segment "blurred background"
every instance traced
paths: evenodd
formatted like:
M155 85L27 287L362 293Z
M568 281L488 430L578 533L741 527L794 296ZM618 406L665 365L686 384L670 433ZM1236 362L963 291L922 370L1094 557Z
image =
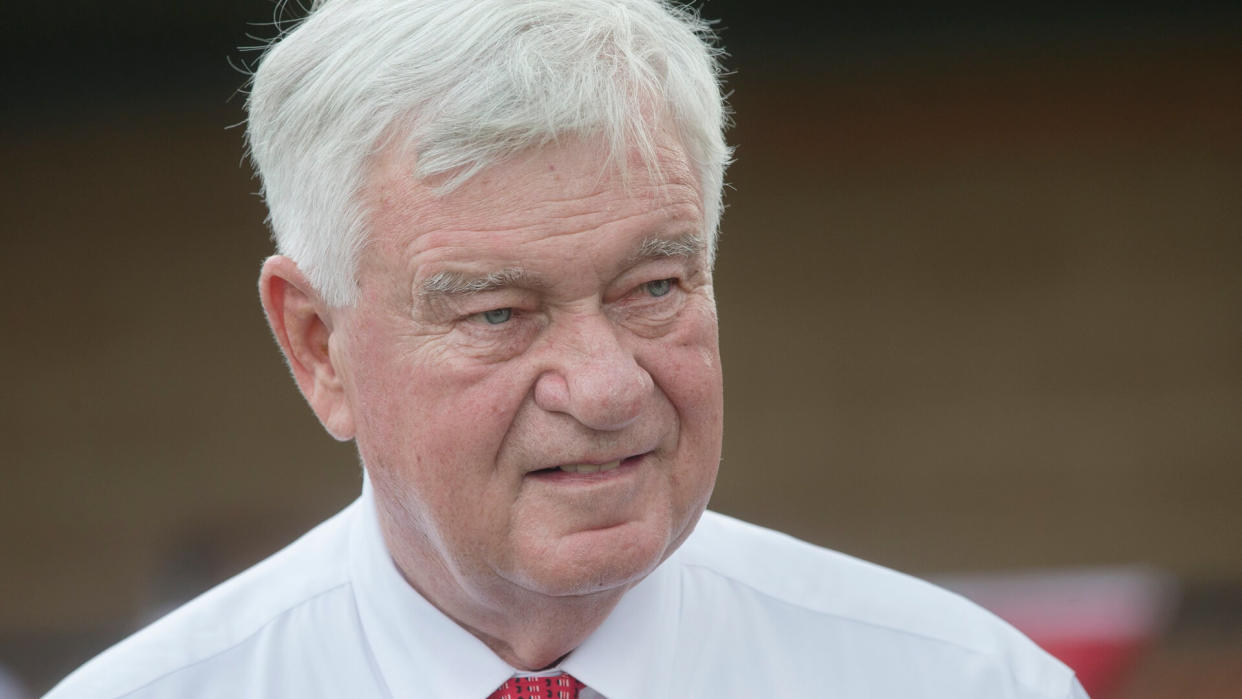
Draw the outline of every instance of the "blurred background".
M1042 3L1021 5L706 1L728 48L736 151L717 275L727 399L725 457L712 508L949 585L997 610L1077 668L1097 697L1238 697L1242 680L1242 11L1239 4ZM274 32L271 0L15 2L0 10L3 77L0 188L3 402L0 522L0 665L31 695L157 615L260 559L352 500L361 486L356 455L324 434L291 383L260 312L254 281L270 244L242 146L243 67Z

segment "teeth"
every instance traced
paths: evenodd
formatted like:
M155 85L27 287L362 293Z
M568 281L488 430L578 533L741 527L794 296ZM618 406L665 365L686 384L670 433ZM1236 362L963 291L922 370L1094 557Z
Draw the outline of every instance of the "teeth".
M559 469L565 472L583 474L589 474L599 472L606 472L616 468L620 465L620 460L601 465L587 464L573 464L560 466Z

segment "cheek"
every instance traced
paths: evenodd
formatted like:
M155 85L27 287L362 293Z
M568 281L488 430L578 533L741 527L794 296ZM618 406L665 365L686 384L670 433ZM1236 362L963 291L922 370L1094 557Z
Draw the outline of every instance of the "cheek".
M357 432L358 449L378 488L383 487L420 529L437 542L474 538L482 531L496 529L495 515L509 485L498 473L497 458L521 394L499 374L479 375L440 370L421 370L417 366L399 367L374 376L364 400L364 419Z
M676 333L653 345L651 355L653 377L675 410L679 423L678 448L681 467L674 471L675 487L689 498L707 498L719 464L723 423L723 387L715 315L705 307Z
M698 310L671 340L652 355L662 377L662 387L681 415L694 418L682 429L696 429L719 424L722 417L722 378L718 342L716 316L709 307Z
M438 478L436 485L446 487L492 467L498 449L525 391L498 366L476 367L458 366L426 352L407 357L395 354L367 357L370 371L359 377L356 400L361 418L357 431L359 447L369 465L409 470L416 462L420 468L404 477L424 482Z

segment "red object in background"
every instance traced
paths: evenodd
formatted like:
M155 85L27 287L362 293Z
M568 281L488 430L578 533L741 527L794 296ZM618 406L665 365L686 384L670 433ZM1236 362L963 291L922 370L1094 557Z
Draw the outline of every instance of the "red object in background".
M1031 635L1031 639L1073 669L1089 695L1097 699L1103 699L1113 694L1120 686L1122 682L1136 666L1136 662L1148 645L1148 638L1102 638L1098 639L1065 637L1038 637Z
M1135 666L1143 651L1163 632L1176 601L1176 587L1168 577L1154 571L1137 569L1083 569L1077 570L971 575L939 578L938 583L973 600L1012 624L1075 671L1084 688L1095 699L1105 699L1118 689Z

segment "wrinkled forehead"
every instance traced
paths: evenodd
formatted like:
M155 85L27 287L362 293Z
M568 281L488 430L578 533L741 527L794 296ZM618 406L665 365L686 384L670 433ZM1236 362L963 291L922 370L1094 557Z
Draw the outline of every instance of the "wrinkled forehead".
M693 204L696 219L702 220L703 199L696 171L680 143L664 130L648 151L632 145L619 158L604 139L571 135L539 147L529 148L512 157L489 166L451 188L444 185L453 174L420 179L417 175L416 149L392 144L374 157L360 199L368 231L367 247L384 244L384 234L396 231L410 232L466 227L501 230L526 223L540 204L575 201L606 216L609 209L637 201L653 209L674 203Z

